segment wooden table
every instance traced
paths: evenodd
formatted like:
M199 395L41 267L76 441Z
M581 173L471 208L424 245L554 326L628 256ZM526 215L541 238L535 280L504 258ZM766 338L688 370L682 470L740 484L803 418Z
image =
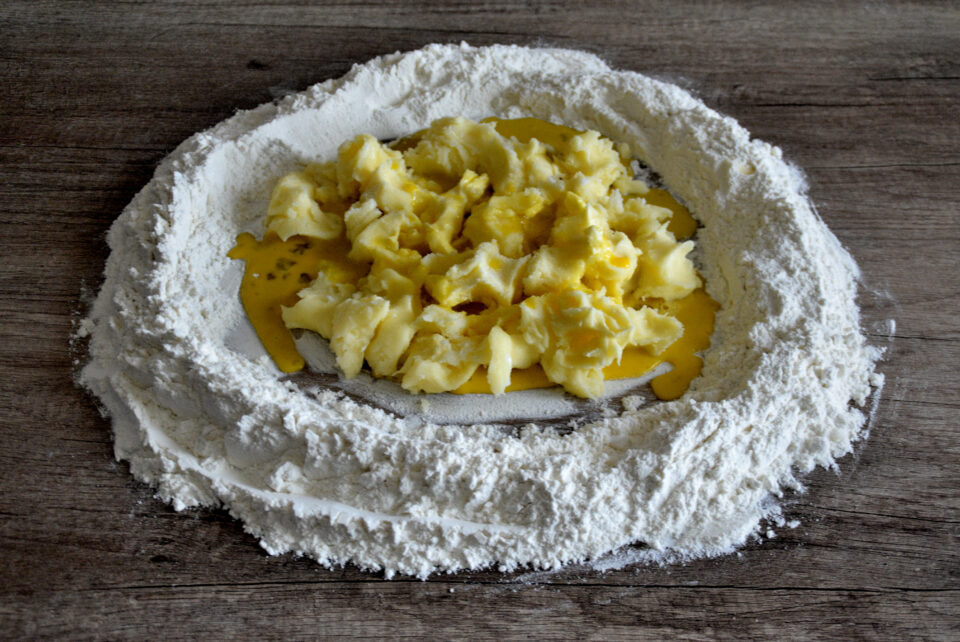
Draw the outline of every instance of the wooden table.
M0 201L2 205L0 471L0 637L346 637L377 636L587 638L673 637L960 638L960 501L958 497L960 318L960 11L955 3L735 4L602 5L562 0L532 4L513 2L332 3L322 6L219 2L109 3L5 1L0 9ZM806 170L820 214L858 260L865 276L864 325L877 343L889 344L885 319L897 321L884 371L889 379L869 439L835 471L818 471L807 478L807 493L786 498L785 515L803 524L723 558L661 568L631 568L603 573L577 568L535 577L482 572L393 582L350 568L327 572L306 559L268 557L222 510L173 512L113 459L109 424L72 380L79 355L71 351L70 332L101 281L107 228L164 157L182 140L241 109L344 73L354 64L379 54L464 39L473 44L518 43L578 47L601 54L616 66L675 80L771 143Z

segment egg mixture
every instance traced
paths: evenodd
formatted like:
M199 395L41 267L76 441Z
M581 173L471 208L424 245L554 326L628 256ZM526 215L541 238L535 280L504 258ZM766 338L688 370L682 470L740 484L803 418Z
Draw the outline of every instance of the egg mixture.
M284 373L304 368L290 330L299 328L316 332L328 339L344 377L355 377L366 363L375 376L393 378L411 392L493 393L558 385L574 395L591 398L603 394L603 380L641 376L666 360L674 369L652 380L653 391L661 400L680 397L700 371L698 352L708 347L717 305L703 290L702 281L689 257L697 221L666 191L634 179L629 149L591 131L583 132L532 118L476 122L452 117L387 145L366 134L342 144L334 161L313 164L283 177L272 192L263 240L242 233L228 256L247 261L240 295L248 317L269 354Z

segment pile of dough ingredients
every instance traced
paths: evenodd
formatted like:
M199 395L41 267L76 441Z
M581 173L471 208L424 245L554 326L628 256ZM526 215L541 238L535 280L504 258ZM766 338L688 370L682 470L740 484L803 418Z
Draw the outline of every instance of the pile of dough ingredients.
M883 379L874 369L881 352L865 343L856 302L858 267L812 210L802 177L771 147L676 86L609 67L593 54L570 50L436 45L359 64L343 77L237 115L179 145L111 227L105 283L80 331L91 347L80 381L98 397L113 424L116 456L177 509L224 506L271 554L302 553L326 566L343 565L420 576L466 569L555 568L642 544L646 559L694 558L730 552L781 516L775 499L816 466L831 466L866 432L864 404ZM537 398L600 398L605 408L560 430L544 420ZM310 336L330 349L335 373L311 376L299 349ZM635 388L603 401L613 381L655 369L654 399ZM453 397L474 421L449 423L417 409ZM482 419L515 395L527 395L507 428ZM382 378L405 411L368 396L361 379Z
M679 242L674 234L691 235L697 224L669 194L633 179L628 150L593 132L580 132L533 118L478 123L458 118L438 120L425 130L397 141L406 151L394 150L367 133L341 145L336 160L313 164L283 177L274 188L262 241L243 233L229 256L247 260L241 291L243 305L261 341L283 372L297 371L305 364L288 329L309 329L328 339L342 375L355 378L365 361L375 376L396 378L408 392L504 392L555 383L579 397L600 397L606 377L642 375L668 359L676 371L662 375L652 384L661 398L678 398L700 368L695 352L707 347L716 304L698 287L702 284L688 255L694 241Z

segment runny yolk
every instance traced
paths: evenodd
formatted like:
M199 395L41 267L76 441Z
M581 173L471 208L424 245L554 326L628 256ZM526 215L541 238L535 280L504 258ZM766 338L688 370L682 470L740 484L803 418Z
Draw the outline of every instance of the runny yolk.
M238 236L236 245L228 254L229 258L245 260L246 265L241 287L241 299L248 317L265 348L282 372L298 372L305 364L281 315L281 306L291 306L298 300L297 293L315 279L321 269L335 282L355 281L364 275L365 269L347 258L350 246L345 238L329 241L303 236L293 236L283 242L274 232L269 232L260 242L247 233ZM677 318L685 328L682 337L660 354L653 355L641 347L624 349L621 361L604 368L604 378L612 380L639 377L665 362L672 364L674 369L650 381L654 394L662 400L672 400L681 396L701 370L702 361L696 353L709 347L716 311L720 306L701 287L682 299L673 302L651 301L650 305ZM512 120L490 119L500 134L525 142L534 138L561 149L571 137L581 133L576 130L533 118L521 118ZM689 238L697 230L697 223L686 208L675 200L666 189L652 189L642 196L648 203L669 209L674 212L667 226L678 240ZM506 391L546 388L554 385L539 365L511 372L511 382ZM485 368L481 366L470 379L453 392L457 394L490 393ZM417 134L413 134L393 146L398 149L415 143Z
M245 233L238 236L236 246L228 252L228 257L246 261L241 288L241 300L248 317L263 345L281 371L288 373L301 370L306 364L297 349L291 333L284 323L281 314L281 306L291 306L298 300L297 293L317 277L319 270L323 269L332 281L345 282L359 278L363 275L360 267L347 259L349 245L345 239L326 241L305 236L292 236L283 242L275 232L269 232L260 242L251 234Z
M566 149L569 140L583 132L578 130L539 119L529 118L510 119L488 118L481 121L483 123L493 123L498 133L507 138L514 137L519 143L527 143L534 138L547 145L559 150Z

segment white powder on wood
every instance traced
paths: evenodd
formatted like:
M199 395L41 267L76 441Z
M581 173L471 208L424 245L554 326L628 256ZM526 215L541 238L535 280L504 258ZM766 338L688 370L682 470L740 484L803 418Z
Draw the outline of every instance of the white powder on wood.
M678 88L631 72L613 71L593 55L572 50L441 46L378 58L333 81L236 116L186 141L163 164L110 230L106 281L81 333L90 335L91 358L81 381L99 396L113 420L116 456L177 508L224 505L273 555L295 550L328 565L352 562L363 568L418 575L495 565L505 571L527 566L544 569L591 559L633 542L648 545L640 560L717 555L744 543L777 508L770 498L798 484L795 473L830 465L862 434L865 416L858 408L881 378L873 370L879 351L866 345L858 324L856 265L811 209L802 178L783 161L779 152ZM637 395L604 405L570 432L529 424L512 432L489 423L519 413L532 420L558 414L556 392L534 392L505 416L496 397L469 397L471 407L431 411L431 397L344 383L336 385L354 396L282 376L255 341L238 300L238 265L225 257L239 231L259 234L271 187L281 175L309 161L332 158L339 143L365 131L385 140L415 131L437 118L456 114L470 118L531 116L601 133L630 145L702 222L697 241L708 292L722 305L702 375L678 401L648 403Z

